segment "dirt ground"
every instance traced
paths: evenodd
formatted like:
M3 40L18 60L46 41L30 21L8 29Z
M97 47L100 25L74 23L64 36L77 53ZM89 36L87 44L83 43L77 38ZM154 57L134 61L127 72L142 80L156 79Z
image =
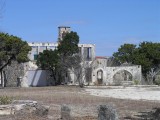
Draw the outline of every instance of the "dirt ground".
M60 119L60 113L61 105L64 104L68 105L71 109L71 113L72 117L76 120L96 120L98 115L97 109L99 105L104 104L114 104L115 107L118 113L120 120L141 120L145 118L148 118L147 120L150 119L148 115L157 108L160 108L160 102L156 101L131 100L127 99L120 99L105 97L101 97L89 95L85 90L84 88L80 88L77 86L56 86L52 87L41 87L21 88L8 88L0 89L0 96L5 95L12 97L15 99L20 100L33 100L37 101L42 104L50 106L49 113L45 118L40 117L31 115L22 115L0 116L0 120L56 120Z

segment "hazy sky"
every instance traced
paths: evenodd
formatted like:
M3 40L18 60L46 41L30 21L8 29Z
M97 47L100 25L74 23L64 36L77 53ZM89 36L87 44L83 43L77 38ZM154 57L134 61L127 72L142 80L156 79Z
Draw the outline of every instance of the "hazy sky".
M116 52L119 46L125 43L132 43L137 44L143 41L160 42L160 0L0 0L5 2L5 6L2 13L2 11L0 11L2 17L0 19L0 30L7 33L15 35L29 42L56 42L58 35L58 31L57 27L62 25L71 26L72 30L77 32L80 37L80 43L87 43L96 44L96 56L111 56L113 52Z

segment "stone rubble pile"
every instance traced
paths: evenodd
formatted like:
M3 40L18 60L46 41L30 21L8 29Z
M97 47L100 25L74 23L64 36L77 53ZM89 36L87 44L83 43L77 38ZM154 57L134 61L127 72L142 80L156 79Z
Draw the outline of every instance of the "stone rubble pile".
M7 115L20 114L24 114L28 113L31 114L29 113L39 116L43 116L47 115L49 110L49 106L45 106L37 103L37 101L27 100L14 100L11 104L7 105L0 105L0 115Z

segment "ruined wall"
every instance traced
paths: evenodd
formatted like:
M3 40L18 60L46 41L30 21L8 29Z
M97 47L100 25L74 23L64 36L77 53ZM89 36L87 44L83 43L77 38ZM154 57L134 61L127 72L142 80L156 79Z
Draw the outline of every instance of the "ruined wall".
M125 71L129 73L126 77L128 77L126 81L128 81L134 83L134 81L137 81L140 85L141 83L141 78L142 74L141 70L141 66L137 65L133 66L124 66L112 67L108 67L102 68L104 67L97 67L95 70L93 67L92 76L92 82L94 86L97 83L98 79L98 74L100 70L102 73L102 85L115 85L114 80L115 78L113 77L117 77L114 75L121 72L121 71ZM122 79L121 77L125 78L124 77L122 73L118 76L117 80L121 80ZM125 82L125 80L121 81L119 82Z
M23 76L24 76L24 64L23 63L19 64L18 62L14 61L12 61L11 64L4 69L6 77L5 79L6 83L6 87L16 87L17 85L17 78Z
M113 67L108 67L106 68L107 76L106 77L107 81L106 79L106 84L112 84L114 80L113 81L114 78L113 77L116 73L120 71L124 71L124 70L129 72L132 76L132 81L136 80L140 81L138 82L141 83L141 75L142 77L141 72L141 66L137 65L133 66L127 66Z

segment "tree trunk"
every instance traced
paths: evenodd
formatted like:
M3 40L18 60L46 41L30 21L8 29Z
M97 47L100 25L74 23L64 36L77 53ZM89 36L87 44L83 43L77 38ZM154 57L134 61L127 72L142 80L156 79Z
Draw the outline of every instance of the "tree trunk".
M3 77L4 87L6 87L7 82L6 75L5 71L3 71Z
M55 86L56 84L56 75L54 70L52 69L50 69L52 75L54 80Z
M1 87L4 87L4 82L3 75L3 71L0 71L1 77Z

